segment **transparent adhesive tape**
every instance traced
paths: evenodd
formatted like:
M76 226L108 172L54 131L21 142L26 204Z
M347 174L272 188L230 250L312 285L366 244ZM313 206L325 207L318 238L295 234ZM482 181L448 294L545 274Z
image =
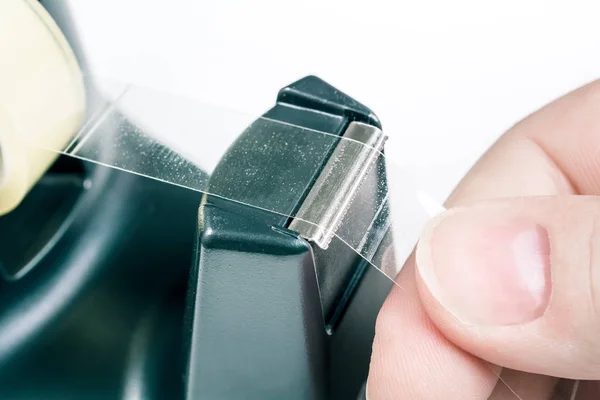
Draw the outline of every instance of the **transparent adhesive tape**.
M410 178L385 157L382 151L386 137L377 129L364 124L355 124L342 136L306 128L265 116L258 118L207 105L191 99L147 88L117 82L113 80L87 77L97 96L89 104L84 122L72 141L64 148L53 147L41 141L28 144L204 193L290 218L289 229L298 232L323 249L327 249L332 240L340 240L394 281L401 265L387 265L382 258L382 246L394 245L397 260L405 260L411 252L425 221L444 209L414 185ZM250 198L246 194L250 192L256 193ZM291 204L303 204L292 209ZM30 139L36 135L22 135Z

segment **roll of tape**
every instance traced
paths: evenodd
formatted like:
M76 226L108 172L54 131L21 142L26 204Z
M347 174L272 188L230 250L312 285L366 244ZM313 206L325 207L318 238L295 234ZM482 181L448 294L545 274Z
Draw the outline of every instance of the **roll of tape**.
M41 148L65 148L82 122L85 106L85 94L82 76L74 54L60 30L45 9L35 0L0 0L0 216L15 208L55 160L58 154Z

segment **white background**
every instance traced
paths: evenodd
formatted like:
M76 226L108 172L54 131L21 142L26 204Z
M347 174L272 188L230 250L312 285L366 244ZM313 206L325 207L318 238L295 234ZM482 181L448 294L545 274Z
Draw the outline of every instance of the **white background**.
M600 76L600 1L444 1L356 1L352 0L318 1L286 1L278 0L238 1L66 0L77 23L81 40L90 63L96 73L192 96L207 102L258 115L273 105L277 91L287 84L308 74L315 74L362 102L378 114L390 139L387 152L397 163L407 169L436 200L442 201L467 170L495 139L517 121L549 101L576 87Z

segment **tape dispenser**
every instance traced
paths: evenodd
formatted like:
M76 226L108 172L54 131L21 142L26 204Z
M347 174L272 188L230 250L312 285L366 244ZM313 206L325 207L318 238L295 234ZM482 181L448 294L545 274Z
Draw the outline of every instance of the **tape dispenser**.
M68 106L70 126L51 123L58 112L46 109L34 128L18 126L16 132L39 132L51 126L63 135L54 142L41 143L57 150L29 179L0 220L0 389L3 398L250 399L348 399L360 396L368 369L376 316L393 282L370 264L379 265L392 240L383 199L387 183L382 149L385 138L378 118L367 108L320 79L310 75L280 90L275 106L241 132L209 175L199 168L190 170L194 180L205 182L205 191L190 190L109 166L65 149L80 149L84 142L75 132L90 120L98 137L144 130L115 107L99 121L89 111L104 108L102 95L68 61L63 85L73 88ZM38 30L50 24L53 28L42 45L46 50L55 36L70 42L83 71L86 67L69 14L56 3L27 1L12 0L0 3L0 8L20 10ZM14 159L15 150L3 145L0 161ZM29 107L24 115L39 115L40 107ZM349 243L359 243L368 250L368 257ZM0 82L12 82L13 67ZM16 121L14 109L3 121ZM1 171L4 179L10 171L7 167ZM147 164L161 163L154 157Z
M195 266L190 288L188 393L194 398L266 398L277 392L276 398L353 398L366 378L376 315L393 283L332 233L343 224L358 224L351 216L358 215L372 222L376 207L366 207L364 203L375 204L381 192L373 189L384 184L385 174L370 165L374 160L367 153L379 151L384 139L378 119L370 110L316 77L307 77L281 90L275 106L249 127L229 149L210 177L209 192L250 204L260 204L266 209L287 210L282 216L206 194L200 207ZM375 145L355 147L361 151L353 152L347 142L329 138L325 143L306 143L310 136L298 126ZM279 134L282 128L289 125L290 133ZM323 221L319 226L305 221ZM249 384L237 386L236 379ZM296 151L305 146L313 151ZM353 212L353 206L365 212ZM348 201L359 196L362 201Z

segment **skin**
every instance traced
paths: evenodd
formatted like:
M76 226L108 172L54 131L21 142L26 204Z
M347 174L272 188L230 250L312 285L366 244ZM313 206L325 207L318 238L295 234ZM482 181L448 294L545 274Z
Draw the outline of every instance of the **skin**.
M593 380L600 380L600 282L600 250L600 238L597 229L600 225L600 180L600 80L573 91L536 112L516 125L501 137L476 164L448 199L446 206L450 211L459 208L466 213L495 214L499 208L514 216L533 220L547 230L552 254L548 261L552 272L552 294L545 312L533 322L501 326L491 326L468 323L458 318L431 288L423 272L435 261L431 254L436 252L435 240L431 238L435 221L427 227L414 255L407 261L397 279L399 286L393 288L378 317L367 389L369 400L406 399L482 400L519 399L527 400L566 399L600 399L599 385ZM389 253L385 262L394 263L393 254ZM577 379L587 380L576 384Z

